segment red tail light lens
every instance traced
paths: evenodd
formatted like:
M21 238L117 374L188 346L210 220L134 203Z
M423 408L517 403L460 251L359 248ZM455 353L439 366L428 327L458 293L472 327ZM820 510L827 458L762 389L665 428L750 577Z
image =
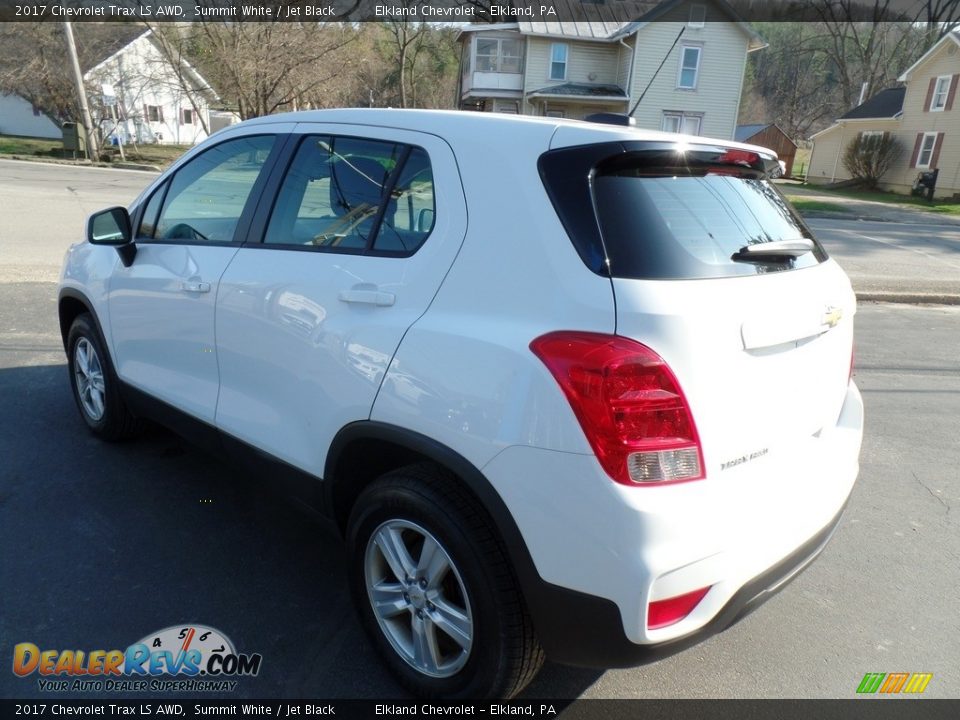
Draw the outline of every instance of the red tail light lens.
M703 478L702 450L689 406L673 373L662 358L644 345L620 336L566 331L547 334L534 340L529 347L543 361L563 390L590 444L603 468L615 481L626 484L676 482Z
M647 624L649 629L656 629L672 625L687 617L705 596L709 590L710 586L679 596L663 600L651 602L648 607L648 620Z

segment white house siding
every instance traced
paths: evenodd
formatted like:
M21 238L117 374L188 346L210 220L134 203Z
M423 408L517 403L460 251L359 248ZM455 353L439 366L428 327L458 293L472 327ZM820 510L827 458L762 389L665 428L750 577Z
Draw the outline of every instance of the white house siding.
M104 83L112 85L120 100L121 117L118 124L112 120L110 108L103 109L102 127L105 133L122 135L128 143L135 138L139 142L157 142L165 144L195 144L208 137L199 118L195 117L192 124L183 123L183 110L195 110L208 118L208 107L198 92L191 93L198 106L194 107L176 75L147 35L140 37L117 54L86 74L86 82L98 88ZM150 121L146 115L146 106L155 106L161 108L162 121Z
M631 95L631 107L644 91L668 51L669 56L634 114L639 126L652 129L660 129L664 111L679 111L702 114L700 135L725 139L732 138L735 131L747 54L748 34L733 22L707 22L703 28L688 28L685 21L673 22L664 21L650 24L639 30L637 38L639 45ZM682 49L685 44L701 46L702 52L696 90L686 90L677 88ZM686 28L679 42L669 51L681 28Z
M843 165L842 158L843 151L862 131L876 131L898 133L899 122L895 120L872 119L872 120L842 121L816 135L806 175L807 182L813 184L825 184L851 179L850 174Z
M17 95L6 95L0 94L0 134L38 138L57 139L62 138L62 130L44 114L34 115L32 103Z
M623 49L617 44L588 42L559 38L528 37L524 85L527 92L554 85L562 84L567 82L614 85L618 80L619 58L618 49ZM549 76L552 46L555 43L566 43L568 47L567 77L563 80L551 80Z

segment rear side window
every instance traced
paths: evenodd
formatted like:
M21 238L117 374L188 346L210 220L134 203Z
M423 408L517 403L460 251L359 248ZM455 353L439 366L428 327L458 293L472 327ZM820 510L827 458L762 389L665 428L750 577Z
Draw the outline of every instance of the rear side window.
M774 185L766 177L767 165L776 162L748 152L720 148L679 150L675 147L643 150L617 146L619 151L593 163L579 183L584 186L578 199L569 193L561 206L554 197L555 207L573 238L588 266L616 277L643 279L701 279L749 275L809 267L826 259L825 252ZM744 246L803 238L813 240L813 251L794 257L747 262L733 259ZM553 180L541 162L541 173L549 190ZM589 214L589 220L573 217L573 213ZM599 246L591 248L590 232Z
M433 176L428 156L423 149L385 141L333 136L307 136L302 141L283 181L263 240L266 244L309 247L337 251L365 252L371 250L385 254L410 254L420 246L434 226Z

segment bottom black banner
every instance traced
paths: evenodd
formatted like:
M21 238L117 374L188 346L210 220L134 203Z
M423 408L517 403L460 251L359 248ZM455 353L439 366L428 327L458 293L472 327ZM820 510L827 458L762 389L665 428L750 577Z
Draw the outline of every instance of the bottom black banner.
M419 719L457 717L497 717L562 718L566 720L769 720L946 720L960 718L960 700L909 699L872 697L852 700L533 700L502 702L443 702L347 700L283 700L205 701L165 699L161 701L48 700L38 701L0 700L0 718L96 717L109 718L201 718L214 717L299 719L304 718L381 718L414 717Z

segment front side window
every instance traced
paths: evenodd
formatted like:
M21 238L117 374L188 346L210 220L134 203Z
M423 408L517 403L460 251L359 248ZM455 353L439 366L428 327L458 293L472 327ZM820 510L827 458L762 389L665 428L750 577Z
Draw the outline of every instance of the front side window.
M917 168L929 168L931 163L937 136L937 133L925 133L922 140L917 160Z
M702 50L700 47L688 46L683 46L681 52L681 64L678 82L678 87L684 89L695 89L697 86L699 68Z
M194 243L217 243L232 242L242 213L252 189L273 147L275 135L264 135L239 138L218 144L191 160L178 170L169 184L162 210L150 235L153 239ZM157 196L159 192L148 202L147 213ZM151 230L148 225L141 225L141 233ZM149 219L145 213L144 221L149 224Z
M567 68L568 46L563 43L553 43L551 51L550 80L565 80L567 75Z
M322 248L329 250L361 251L371 249L384 252L411 253L419 247L432 229L435 215L432 172L428 156L422 149L385 141L333 136L307 136L302 141L279 192L263 241L268 244Z
M931 98L930 110L935 111L941 111L945 109L952 77L950 76L940 76L936 80L933 94Z

